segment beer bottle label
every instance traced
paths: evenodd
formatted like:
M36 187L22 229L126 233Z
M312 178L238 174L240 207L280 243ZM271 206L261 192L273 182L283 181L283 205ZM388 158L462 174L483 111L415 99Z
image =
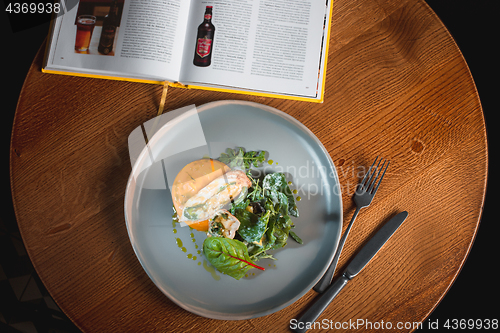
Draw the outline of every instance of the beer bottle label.
M210 14L205 14L204 17L205 20L210 20L212 17L212 15Z
M196 53L202 58L203 58L209 55L211 51L212 39L206 38L198 38L197 46L196 49Z
M111 47L114 41L115 33L115 28L113 27L106 29L102 32L100 43L102 47Z

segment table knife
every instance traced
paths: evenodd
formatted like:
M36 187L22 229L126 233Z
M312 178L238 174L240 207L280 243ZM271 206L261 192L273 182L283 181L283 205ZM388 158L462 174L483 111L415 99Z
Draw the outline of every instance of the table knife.
M370 261L395 232L408 216L408 212L403 211L392 218L379 229L376 233L350 262L341 276L334 280L330 285L323 293L319 295L314 303L298 320L290 322L292 331L299 333L306 332L309 328L314 326L314 322L323 312L347 283L355 277Z

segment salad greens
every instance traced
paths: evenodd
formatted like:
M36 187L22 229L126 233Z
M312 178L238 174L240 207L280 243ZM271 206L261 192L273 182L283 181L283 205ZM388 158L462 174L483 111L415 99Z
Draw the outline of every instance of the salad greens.
M219 160L227 165L232 169L235 168L247 170L251 168L252 165L257 167L265 161L265 151L261 151L259 152L255 151L251 151L245 152L243 148L239 147L233 150L234 149L227 148L226 153L222 153Z
M294 226L291 217L298 217L299 213L292 193L283 173L271 173L266 175L261 179L252 177L251 166L259 167L265 160L265 152L250 151L246 152L239 146L236 150L229 149L218 159L230 167L244 170L252 185L244 196L240 196L236 202L231 203L230 211L241 223L234 239L229 239L217 237L208 237L205 241L203 247L207 259L216 269L237 279L241 278L254 265L248 264L266 258L277 260L267 251L279 249L286 246L289 236L300 245L304 242L291 230ZM237 256L232 256L235 251L239 251ZM245 259L248 263L242 261L236 258Z
M238 233L241 238L248 243L255 244L259 244L263 236L267 229L267 226L269 219L270 212L266 212L263 216L259 216L245 209L237 208L235 211L235 215L240 222L240 228L238 229Z
M239 241L222 237L208 237L203 244L203 251L208 261L220 271L238 280L245 275L246 272L253 267L258 268L263 270L263 268L254 264L248 254L246 246Z

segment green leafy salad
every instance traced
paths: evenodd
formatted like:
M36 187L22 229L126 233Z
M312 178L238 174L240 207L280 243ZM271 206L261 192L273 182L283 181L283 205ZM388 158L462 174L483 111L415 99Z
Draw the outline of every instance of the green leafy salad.
M253 268L265 270L254 263L259 260L266 258L276 260L269 251L285 247L290 236L295 241L302 244L302 240L291 230L295 227L291 217L298 217L299 213L295 201L284 174L277 172L258 177L252 175L252 168L261 166L265 160L265 152L249 151L245 152L243 148L227 149L226 153L221 154L219 161L224 163L232 169L244 171L251 183L250 187L243 190L239 196L229 204L228 213L222 213L213 218L210 224L206 239L203 244L203 253L212 266L221 272L238 280ZM235 218L239 221L239 227L236 231L233 238L227 238L223 231L224 227L223 223Z

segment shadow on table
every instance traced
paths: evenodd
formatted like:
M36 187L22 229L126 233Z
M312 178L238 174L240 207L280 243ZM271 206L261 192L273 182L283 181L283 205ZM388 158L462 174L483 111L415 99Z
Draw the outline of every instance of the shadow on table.
M76 333L80 331L64 314L55 303L38 276L27 254L18 229L16 221L5 220L0 216L0 296L0 332L47 333Z

